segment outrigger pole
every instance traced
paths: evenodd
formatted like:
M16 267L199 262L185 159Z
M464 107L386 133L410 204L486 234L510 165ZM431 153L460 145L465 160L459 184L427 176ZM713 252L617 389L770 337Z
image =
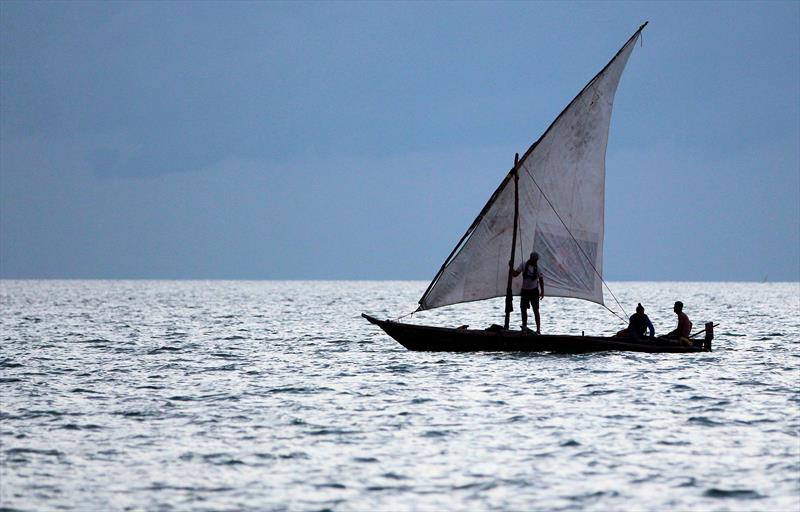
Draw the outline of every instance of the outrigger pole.
M515 253L519 211L519 192L518 187L519 175L518 171L519 155L516 152L514 166L514 187L515 199L514 208L513 229L511 253L509 263L506 296L504 329L509 329L510 321L510 314L513 310L513 302L512 283L514 267L514 259Z

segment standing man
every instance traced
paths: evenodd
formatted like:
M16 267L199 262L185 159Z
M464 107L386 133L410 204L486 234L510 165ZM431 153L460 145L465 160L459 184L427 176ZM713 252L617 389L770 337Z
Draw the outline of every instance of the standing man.
M538 266L539 254L536 252L532 252L529 259L512 272L514 278L523 272L523 283L521 293L520 305L522 320L522 331L528 330L527 325L527 309L530 305L534 312L536 327L536 334L540 335L540 323L539 302L544 296L544 288L542 275Z
M678 327L667 335L669 336L688 339L691 333L692 323L687 315L683 311L683 303L680 301L676 301L673 310L678 316Z

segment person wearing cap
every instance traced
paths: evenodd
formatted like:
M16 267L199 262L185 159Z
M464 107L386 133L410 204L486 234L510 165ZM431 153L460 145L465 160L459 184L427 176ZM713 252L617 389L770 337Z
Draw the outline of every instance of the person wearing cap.
M682 338L686 338L688 339L691 333L692 323L687 315L683 311L683 303L680 301L676 301L673 310L678 315L678 325L676 329L668 334L667 336Z
M629 325L626 330L622 331L628 336L637 339L645 338L645 330L648 330L650 338L654 337L655 330L652 323L649 318L644 312L644 307L638 302L636 309L636 313L630 316L629 321Z
M529 306L533 309L536 325L536 335L540 334L540 323L539 302L544 296L544 289L543 278L538 265L539 255L536 251L530 253L529 259L518 267L512 273L514 277L523 274L523 283L521 292L520 305L522 321L522 331L527 330L527 310Z

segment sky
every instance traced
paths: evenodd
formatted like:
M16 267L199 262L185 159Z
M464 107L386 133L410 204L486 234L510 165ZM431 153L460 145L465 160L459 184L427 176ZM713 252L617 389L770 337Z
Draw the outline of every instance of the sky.
M606 160L606 214L604 276L609 280L800 281L800 2L443 2L439 3L345 2L20 2L0 1L0 278L260 279L431 279L513 163L514 152L523 153L644 21L649 21L624 73L616 96Z

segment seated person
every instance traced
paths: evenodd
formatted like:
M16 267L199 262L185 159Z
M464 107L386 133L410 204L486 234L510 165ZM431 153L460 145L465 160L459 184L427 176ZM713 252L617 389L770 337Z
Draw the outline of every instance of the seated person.
M677 328L668 334L669 337L684 338L688 339L691 333L692 323L688 317L683 311L683 303L680 301L675 302L673 311L678 315L678 324Z
M638 303L636 309L636 313L630 317L628 327L618 332L616 336L619 337L630 337L638 340L645 337L645 330L649 330L649 336L650 338L654 337L654 327L648 316L644 313L644 309L641 303Z

